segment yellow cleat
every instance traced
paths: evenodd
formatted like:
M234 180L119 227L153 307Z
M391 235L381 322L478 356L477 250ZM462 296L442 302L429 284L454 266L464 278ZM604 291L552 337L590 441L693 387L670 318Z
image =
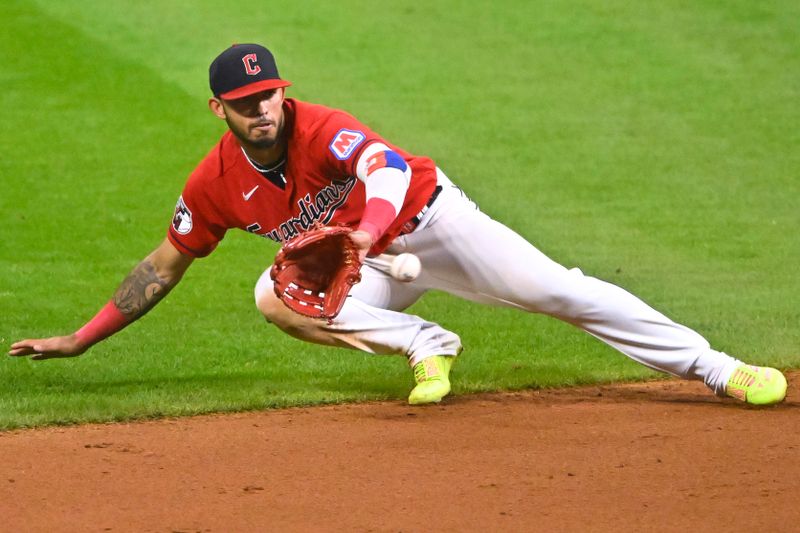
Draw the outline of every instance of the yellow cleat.
M420 405L440 402L450 391L451 387L449 379L449 373L455 358L454 356L432 356L421 361L413 367L414 376L417 384L410 394L407 402L412 405Z
M773 368L748 365L740 365L733 373L726 384L726 394L741 401L754 405L769 405L779 403L785 398L787 387L787 381L781 372Z

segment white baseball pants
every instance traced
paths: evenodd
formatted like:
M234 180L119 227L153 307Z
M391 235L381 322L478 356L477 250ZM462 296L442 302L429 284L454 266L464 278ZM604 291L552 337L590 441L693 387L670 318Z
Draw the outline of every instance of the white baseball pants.
M433 355L457 355L461 349L460 337L435 323L402 312L430 289L441 290L471 301L517 308L524 311L547 314L580 328L645 366L683 378L701 380L717 394L723 395L728 379L740 361L712 349L702 336L690 329L674 322L622 288L586 275L576 268L569 270L553 261L515 232L481 212L441 171L438 180L443 189L414 232L397 238L384 255L368 259L362 269L362 282L354 286L339 316L330 325L321 320L313 322L325 330L326 344L353 348L376 354L395 354L407 356L411 365ZM406 251L414 254L421 260L422 272L415 281L408 283L394 280L388 273L392 257ZM255 287L256 301L263 291L273 291L268 267Z

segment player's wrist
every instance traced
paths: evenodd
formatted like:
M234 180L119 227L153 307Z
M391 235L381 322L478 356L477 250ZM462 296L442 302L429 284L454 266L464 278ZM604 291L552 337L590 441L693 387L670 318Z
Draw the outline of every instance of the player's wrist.
M78 347L84 350L112 335L126 326L130 321L116 306L113 301L109 301L93 318L72 335L76 342Z
M378 240L382 234L381 227L380 229L377 225L370 222L362 222L356 231L366 234L370 240L370 246Z
M377 242L386 231L397 216L397 212L393 204L384 198L374 197L368 200L361 220L357 230L369 233L372 238L373 242Z

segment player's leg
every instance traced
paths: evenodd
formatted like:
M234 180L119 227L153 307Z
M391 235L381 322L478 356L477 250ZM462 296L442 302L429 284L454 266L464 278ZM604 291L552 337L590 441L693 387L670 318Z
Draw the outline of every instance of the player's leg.
M340 313L330 325L324 320L316 320L304 317L288 309L274 294L268 268L262 275L255 288L256 305L267 320L291 336L306 341L324 345L349 348L380 355L402 355L408 358L417 383L408 400L416 404L436 402L450 392L449 372L453 359L461 350L461 342L457 335L432 322L400 311L413 304L426 290L416 285L399 282L387 275L379 259L368 259L362 270L362 281L354 286Z
M671 320L622 288L586 275L577 269L568 270L547 257L518 234L477 210L472 203L445 191L441 204L425 229L400 238L391 249L396 253L409 252L417 254L423 264L423 273L417 281L425 288L438 288L471 300L490 304L514 307L531 312L544 313L575 325L617 349L629 357L649 367L684 378L703 380L716 394L723 394L731 377L742 366L741 362L710 347L708 342L696 332Z

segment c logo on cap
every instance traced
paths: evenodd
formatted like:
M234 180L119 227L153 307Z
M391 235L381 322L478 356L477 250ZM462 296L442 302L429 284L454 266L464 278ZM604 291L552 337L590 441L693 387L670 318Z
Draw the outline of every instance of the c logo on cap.
M245 68L247 74L252 76L257 74L261 72L261 68L258 64L253 64L257 62L257 57L255 53L251 53L246 55L242 58Z

